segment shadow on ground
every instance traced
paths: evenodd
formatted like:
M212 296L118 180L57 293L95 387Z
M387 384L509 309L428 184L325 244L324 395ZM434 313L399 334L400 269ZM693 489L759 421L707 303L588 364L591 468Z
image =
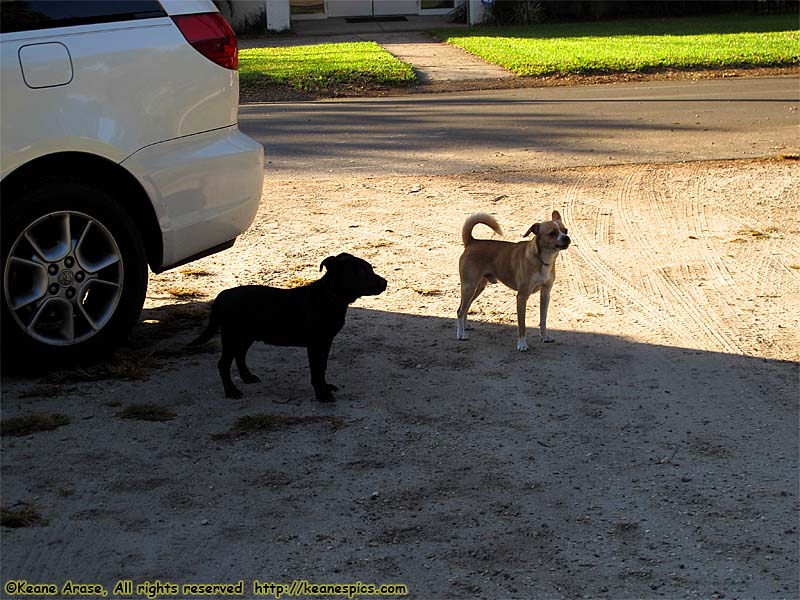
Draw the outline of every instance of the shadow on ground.
M61 412L72 420L55 431L2 440L3 505L34 504L47 523L4 531L3 586L10 578L37 581L92 580L111 586L120 579L190 582L280 581L405 583L414 598L513 597L797 596L798 590L797 493L798 489L797 364L641 343L603 334L555 331L557 342L517 353L514 326L477 322L469 342L455 342L454 320L353 308L333 348L328 378L342 387L335 406L313 402L304 350L254 345L248 361L263 382L245 387L243 400L225 400L216 370L218 342L190 355L181 350L202 328L207 304L192 303L146 311L121 359L143 366L132 380L94 376L85 381L6 379L3 383L3 419L32 412ZM176 417L162 423L118 418L121 409L141 402L170 407ZM283 425L228 436L241 418L257 416ZM47 395L30 392L47 385Z

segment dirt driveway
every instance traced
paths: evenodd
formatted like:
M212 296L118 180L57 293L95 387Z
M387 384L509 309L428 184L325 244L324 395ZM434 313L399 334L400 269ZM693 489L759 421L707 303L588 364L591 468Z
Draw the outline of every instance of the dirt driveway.
M143 320L129 346L105 367L33 380L4 378L3 419L33 413L63 413L70 422L52 431L2 439L2 502L4 507L33 507L43 521L28 527L3 530L2 581L103 583L110 597L146 597L111 593L116 582L235 583L241 580L251 598L254 582L403 583L413 598L794 598L798 596L798 373L800 317L800 163L778 159L534 170L446 175L267 181L258 220L232 250L152 279ZM343 250L365 257L391 284L383 296L357 301L333 349L328 378L342 387L335 406L313 402L303 351L254 346L249 361L263 383L246 386L243 400L224 400L216 371L218 343L188 353L183 346L199 332L211 298L224 287L247 283L293 286L318 277L321 259ZM483 209L496 215L511 241L555 208L561 211L574 243L560 258L549 321L556 343L516 352L513 293L495 285L476 302L471 341L455 341L460 225L469 213ZM529 322L534 324L539 299L531 302Z

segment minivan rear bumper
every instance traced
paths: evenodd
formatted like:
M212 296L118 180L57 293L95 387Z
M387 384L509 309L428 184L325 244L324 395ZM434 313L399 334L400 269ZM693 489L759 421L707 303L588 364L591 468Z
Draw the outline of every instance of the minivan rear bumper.
M262 146L233 126L162 142L143 148L123 161L122 165L139 180L151 200L163 236L163 257L161 265L150 265L156 273L184 263L187 258L205 253L218 247L222 248L247 229L254 219L259 206L262 192L264 169L264 154Z

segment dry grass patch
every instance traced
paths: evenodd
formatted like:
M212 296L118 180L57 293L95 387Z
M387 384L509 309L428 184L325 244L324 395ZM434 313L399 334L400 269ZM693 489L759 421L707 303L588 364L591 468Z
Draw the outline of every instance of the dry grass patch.
M188 303L186 304L176 305L171 308L166 316L169 318L186 321L202 321L208 316L209 308L203 303L199 304L193 303Z
M378 239L364 242L355 246L356 250L366 250L383 248L388 247L394 245L394 242L388 240L382 239Z
M81 368L75 368L51 373L43 380L46 384L59 385L67 383L100 381L109 379L122 380L143 380L151 370L162 365L154 359L152 352L145 354L131 350L118 350L108 362Z
M209 308L208 303L189 303L145 311L145 318L133 331L127 347L116 350L110 358L101 363L84 366L80 365L47 374L36 387L26 393L32 397L43 396L52 391L61 395L75 391L74 388L60 389L64 384L110 380L144 380L154 371L166 367L166 359L179 358L210 352L206 347L187 347L185 342L177 338L186 334L200 334L202 324L208 316Z
M210 304L205 302L189 302L150 310L140 326L134 330L131 342L133 346L143 350L152 348L157 345L162 345L171 338L182 335L187 332L194 333L199 333L210 312Z
M203 291L193 288L182 286L172 286L166 290L166 293L178 299L191 299L203 297L205 294Z
M145 313L146 317L143 322L150 325L158 325L168 330L178 327L184 327L185 324L175 322L180 321L197 321L205 319L208 316L210 303L206 302L187 302L185 303L168 305L146 310Z
M5 436L14 436L16 437L25 436L44 431L51 431L70 423L70 419L66 415L60 414L38 413L30 415L10 418L0 421L0 435Z
M288 289L292 289L306 286L317 280L315 279L310 279L300 276L294 276L284 283L284 287Z
M128 406L117 414L118 417L125 419L132 419L136 420L161 422L171 420L175 418L177 414L168 408L152 404L138 404Z
M316 265L308 263L300 264L290 266L285 269L288 271L295 272L299 272L308 269L316 269Z
M32 386L19 394L19 398L43 398L47 399L59 396L63 396L77 392L77 387L67 387L55 384L42 384Z
M240 417L228 432L213 435L212 440L224 440L237 439L249 435L291 428L296 426L315 425L319 424L328 425L333 432L344 427L346 422L340 417L324 415L296 416L261 414Z
M181 270L180 273L185 276L197 278L213 276L215 273L209 271L201 268L195 267L188 267Z
M428 297L432 297L445 295L445 292L439 289L429 288L414 288L413 291L422 296Z
M764 230L758 230L751 228L744 228L736 232L739 235L747 236L759 240L771 239L772 234L778 233L778 229L774 227L769 227Z
M4 508L0 508L0 525L4 527L17 528L46 525L47 522L41 515L33 505L25 504L18 507Z

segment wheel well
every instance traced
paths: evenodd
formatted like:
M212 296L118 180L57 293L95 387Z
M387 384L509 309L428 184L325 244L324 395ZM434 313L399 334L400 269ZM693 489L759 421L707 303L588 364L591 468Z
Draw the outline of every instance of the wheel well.
M120 205L124 208L136 225L142 238L149 265L155 271L160 267L163 257L163 242L157 218L149 198L140 184L127 170L112 161L90 154L75 152L63 152L40 157L20 167L11 173L0 182L0 194L3 198L2 204L4 213L8 208L7 204L11 198L43 181L64 178L81 180L94 185L98 185L107 193L120 200Z

